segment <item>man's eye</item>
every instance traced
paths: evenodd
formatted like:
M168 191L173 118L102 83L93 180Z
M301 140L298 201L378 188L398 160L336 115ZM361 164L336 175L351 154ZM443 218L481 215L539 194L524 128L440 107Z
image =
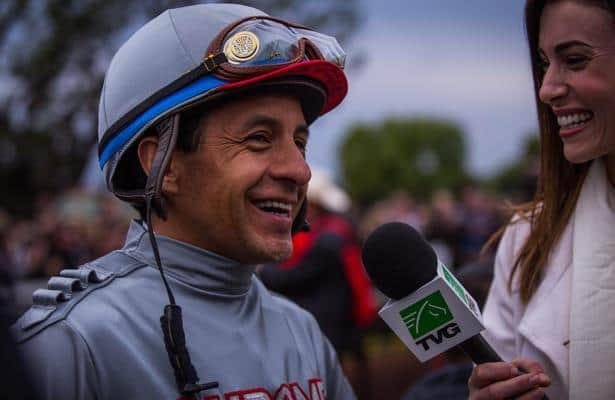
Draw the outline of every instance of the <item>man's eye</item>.
M245 137L244 142L246 148L252 151L263 151L269 148L270 144L270 138L266 132L255 132Z
M251 142L260 143L267 143L270 141L265 133L257 132L259 133L254 133L247 136L246 140Z
M307 142L303 140L295 140L295 142L300 151L305 154L305 153L307 149Z

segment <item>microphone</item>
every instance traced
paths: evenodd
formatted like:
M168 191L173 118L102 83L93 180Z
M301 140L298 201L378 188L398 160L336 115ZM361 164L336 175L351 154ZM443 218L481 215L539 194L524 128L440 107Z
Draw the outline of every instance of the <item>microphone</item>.
M484 327L478 305L449 270L438 259L432 248L415 229L404 223L394 222L380 226L367 239L363 247L363 262L367 272L375 286L383 293L391 299L379 312L381 317L420 361L424 362L458 345L476 364L502 361L501 358L480 334Z
M363 263L368 274L375 286L391 300L378 312L381 317L420 361L424 362L456 346L458 347L477 364L503 361L480 333L484 328L479 308L475 301L444 264L439 261L433 249L415 229L405 223L393 222L381 226L371 233L364 244L362 254ZM518 368L520 375L526 373L522 368ZM541 400L549 400L545 394Z

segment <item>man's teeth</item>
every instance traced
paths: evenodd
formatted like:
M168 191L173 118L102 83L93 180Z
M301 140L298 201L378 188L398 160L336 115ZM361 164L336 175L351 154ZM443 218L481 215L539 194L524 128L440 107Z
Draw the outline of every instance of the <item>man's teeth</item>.
M585 113L579 113L571 114L563 116L557 116L558 125L563 128L572 128L580 126L584 124L584 123L592 118L592 114L587 112Z
M292 209L292 205L285 203L274 201L261 201L256 204L258 208L263 210L277 215L288 216L290 215Z

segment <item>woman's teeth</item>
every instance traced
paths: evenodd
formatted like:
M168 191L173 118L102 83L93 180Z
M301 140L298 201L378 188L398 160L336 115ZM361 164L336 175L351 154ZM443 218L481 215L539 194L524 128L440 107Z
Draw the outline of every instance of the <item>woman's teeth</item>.
M558 125L562 128L573 128L582 126L586 122L592 118L592 114L588 112L580 113L571 114L563 116L558 116L557 119Z

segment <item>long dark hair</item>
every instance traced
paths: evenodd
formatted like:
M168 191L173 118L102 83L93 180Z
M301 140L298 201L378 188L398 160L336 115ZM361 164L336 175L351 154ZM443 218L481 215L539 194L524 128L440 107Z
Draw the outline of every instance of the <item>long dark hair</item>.
M541 102L538 96L544 74L539 56L539 37L540 19L545 5L556 0L527 0L525 8L525 21L534 85L534 90L540 131L541 165L536 192L533 201L514 207L518 214L529 221L531 226L530 234L516 258L509 281L509 290L512 286L513 276L519 273L520 293L521 301L527 305L540 283L542 271L548 260L550 254L569 221L575 207L584 180L587 174L590 163L572 164L564 158L563 144L558 134L559 129L555 115L547 105ZM579 0L580 3L599 7L611 13L615 22L615 0Z

